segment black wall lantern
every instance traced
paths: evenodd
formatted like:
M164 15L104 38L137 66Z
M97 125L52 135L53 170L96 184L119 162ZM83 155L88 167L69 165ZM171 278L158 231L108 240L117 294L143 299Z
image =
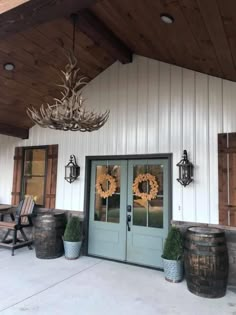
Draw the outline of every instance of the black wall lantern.
M193 180L193 165L188 159L187 152L185 149L183 152L183 157L177 165L179 168L179 177L177 180L180 184L184 186L184 187L190 184Z
M65 177L64 177L67 182L71 183L75 181L78 177L80 174L80 167L77 165L75 156L74 155L70 155L70 159L69 163L65 166Z

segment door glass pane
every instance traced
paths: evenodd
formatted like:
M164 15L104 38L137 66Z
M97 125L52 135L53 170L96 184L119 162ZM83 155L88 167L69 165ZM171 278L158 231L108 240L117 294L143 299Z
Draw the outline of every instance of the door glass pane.
M133 188L133 225L152 227L163 228L163 165L134 165Z
M138 192L143 193L147 192L147 188L146 182L142 181L141 182L141 177L134 191L134 184L133 187L133 225L143 226L147 226L147 211L148 201L137 195L136 195ZM135 185L135 183L140 175L147 173L147 169L146 165L135 165L133 171L133 181Z
M148 165L149 173L150 173L155 176L155 178L158 184L158 191L156 197L149 201L148 212L148 226L151 227L163 228L163 165Z
M147 226L147 202L143 201L141 198L134 196L133 203L133 225L146 226Z
M107 220L108 222L119 223L120 217L120 195L118 194L114 194L114 195L108 198L108 209Z
M24 191L25 195L28 195L33 196L34 199L37 205L43 205L44 203L44 188L45 182L44 177L31 177L33 178L28 177L28 178L26 177L24 181Z
M151 227L163 228L163 197L157 197L156 199L149 201L149 205L148 220L148 226Z
M107 166L102 165L96 167L96 172L95 195L95 209L94 220L97 221L110 222L115 223L119 223L120 219L120 166L115 165L111 165Z
M97 193L96 192L95 199L95 207L94 220L97 221L102 221L106 222L106 199L101 198L99 194Z

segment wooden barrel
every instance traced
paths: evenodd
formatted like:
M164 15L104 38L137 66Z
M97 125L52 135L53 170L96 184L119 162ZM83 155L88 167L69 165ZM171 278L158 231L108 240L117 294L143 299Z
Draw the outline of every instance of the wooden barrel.
M185 236L185 248L184 257L185 273L187 284L189 291L199 296L210 298L218 298L224 296L226 291L228 274L228 255L224 231L216 228L200 227L189 227Z
M45 213L39 214L36 218L34 226L34 240L36 255L37 258L46 259L56 258L62 256L64 252L62 237L65 229L66 219L65 213L60 213L54 212L52 213Z

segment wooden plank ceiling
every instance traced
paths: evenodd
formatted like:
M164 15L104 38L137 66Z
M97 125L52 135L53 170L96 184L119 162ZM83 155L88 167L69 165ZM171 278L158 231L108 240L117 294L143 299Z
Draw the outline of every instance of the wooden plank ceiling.
M236 0L146 0L33 0L25 1L17 0L9 1L0 1L0 70L0 133L26 138L32 124L25 112L26 107L31 104L37 107L46 102L50 103L53 97L58 97L58 91L55 84L59 82L58 69L63 69L66 62L64 50L72 47L72 25L69 17L71 13L79 12L79 18L77 26L75 52L79 59L81 70L91 80L117 60L126 63L131 61L132 53L141 55L236 82ZM174 24L164 24L159 17L163 13L167 13L174 18ZM4 70L4 64L10 62L16 66L12 72Z

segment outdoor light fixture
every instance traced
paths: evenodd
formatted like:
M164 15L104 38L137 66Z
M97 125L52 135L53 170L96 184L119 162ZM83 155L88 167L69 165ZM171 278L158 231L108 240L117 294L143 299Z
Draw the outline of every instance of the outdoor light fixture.
M88 78L82 75L78 63L78 61L75 55L75 38L77 14L72 14L73 26L73 32L72 51L68 51L68 63L65 67L65 71L61 70L61 78L62 82L59 86L61 90L61 98L54 98L53 104L44 104L38 109L30 105L26 111L29 117L32 121L40 126L40 127L66 131L71 130L69 131L91 132L100 129L108 120L110 111L108 109L103 113L98 113L91 111L85 106L86 100L82 95L81 88L86 86L88 83Z
M163 22L167 24L172 24L174 22L174 18L170 15L166 13L162 13L161 15L160 13L160 17Z
M70 155L70 159L68 164L65 167L65 177L64 177L66 181L70 183L70 184L76 180L80 174L80 168L77 164L76 160L75 155Z
M190 184L193 180L193 165L188 159L187 152L185 149L183 152L183 157L177 165L179 168L179 178L177 178L177 181L182 185L185 187Z

